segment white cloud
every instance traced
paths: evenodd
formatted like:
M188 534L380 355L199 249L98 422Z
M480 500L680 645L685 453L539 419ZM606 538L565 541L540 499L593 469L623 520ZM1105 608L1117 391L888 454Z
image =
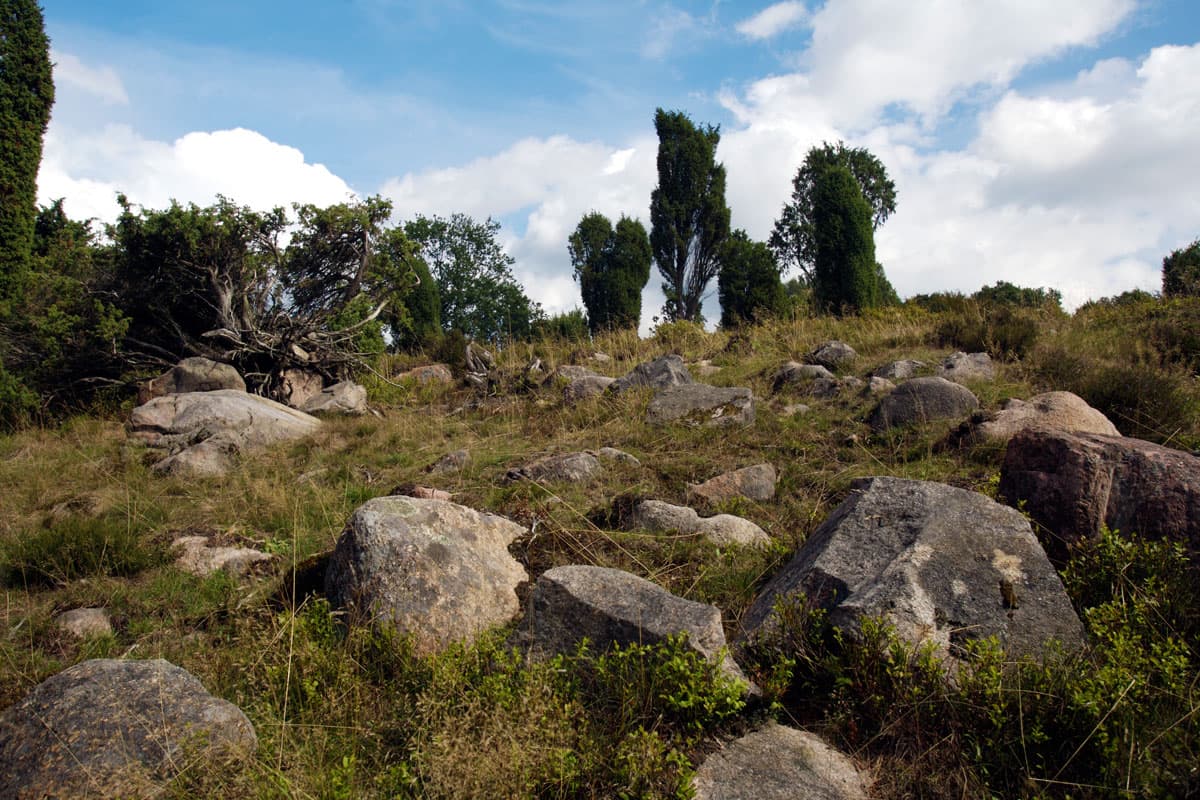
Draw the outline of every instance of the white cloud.
M129 98L125 88L118 74L111 66L89 67L73 54L52 51L53 75L56 86L60 89L69 86L80 90L99 99L108 105L129 105Z
M807 12L803 3L796 0L788 0L770 5L758 13L738 23L735 27L738 32L750 39L762 40L769 39L784 31L797 26L807 18Z

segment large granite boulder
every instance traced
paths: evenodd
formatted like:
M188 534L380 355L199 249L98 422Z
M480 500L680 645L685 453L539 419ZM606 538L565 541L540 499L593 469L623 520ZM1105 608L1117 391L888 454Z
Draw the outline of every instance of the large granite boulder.
M717 503L739 498L765 502L774 498L776 489L777 476L775 468L771 464L763 463L746 467L716 476L699 484L688 484L688 493L710 503Z
M1023 515L980 494L932 482L878 477L856 480L850 497L813 533L787 566L770 580L745 617L744 626L751 639L776 624L775 608L778 601L801 597L829 611L832 624L855 633L864 617L884 617L902 638L913 643L932 642L940 654L961 659L967 641L996 635L1010 656L1039 655L1049 639L1058 639L1068 650L1082 645L1083 629L1057 574Z
M306 436L316 431L321 425L319 420L305 413L262 397L234 389L182 394L171 394L156 398L133 410L130 423L131 435L143 441L151 448L163 451L165 457L154 466L157 471L195 475L219 475L228 469L234 454Z
M849 367L857 357L856 351L847 343L835 340L822 343L805 356L805 361L810 364L821 365L833 371Z
M739 387L715 387L702 384L685 384L658 390L647 408L647 422L651 424L677 423L692 426L718 426L747 425L753 423L755 415L751 389Z
M659 500L642 500L625 516L624 525L628 530L646 530L656 532L675 532L702 536L717 546L726 547L731 545L764 548L770 545L770 537L757 525L743 518L728 514L720 514L702 519L693 508L673 505Z
M158 377L149 381L139 389L138 404L144 404L154 398L169 394L195 392L203 392L227 389L245 392L247 388L243 378L232 365L215 361L201 357L190 357L182 360L176 365Z
M210 695L193 675L163 660L130 661L102 659L82 662L44 681L14 705L0 713L0 797L16 799L107 797L142 798L161 797L166 783L185 768L208 770L228 769L235 762L252 757L257 745L254 729L242 711L228 701Z
M689 646L710 661L720 660L722 671L732 678L749 683L727 651L720 610L713 606L681 598L647 580L617 569L578 565L553 568L542 574L533 590L528 618L523 624L522 636L527 637L531 658L547 658L559 653L572 653L585 638L594 652L602 652L616 646L655 644L680 633L686 634Z
M576 452L542 457L521 467L508 471L504 479L509 482L528 480L537 482L546 481L580 483L591 481L602 472L603 467L597 456L587 452Z
M366 388L359 384L351 381L343 381L321 389L320 393L308 399L301 407L304 412L311 414L323 413L361 416L368 412Z
M526 530L510 520L441 500L389 496L372 499L355 510L331 556L325 579L325 591L332 604L379 624L393 625L399 632L411 634L418 653L432 653L455 641L468 641L490 627L508 622L520 611L515 588L528 577L523 567L509 554L507 547Z
M617 394L631 388L642 387L661 388L695 383L680 356L671 354L638 365L627 374L615 380L608 388L609 393Z
M967 354L962 352L957 352L944 359L938 370L938 375L954 382L989 381L995 379L995 367L989 355L984 352Z
M1042 529L1044 544L1055 559L1066 559L1068 546L1079 539L1097 536L1102 526L1127 533L1182 542L1194 556L1200 554L1200 457L1137 439L1046 430L1021 430L1009 442L1001 472L999 491L1006 501L1025 510Z
M1026 401L1014 398L1006 401L999 411L987 414L975 414L953 437L959 444L976 444L986 442L1005 443L1022 430L1034 428L1080 433L1094 433L1111 436L1120 436L1119 431L1105 415L1088 405L1083 399L1072 393L1064 391L1054 391L1034 396Z
M882 398L867 420L873 431L882 432L892 428L925 424L933 420L959 418L978 408L979 402L973 393L965 387L941 377L914 378L903 383Z
M745 735L709 756L698 768L693 779L696 800L866 800L872 781L868 773L859 770L850 759L814 734L770 722L763 728Z

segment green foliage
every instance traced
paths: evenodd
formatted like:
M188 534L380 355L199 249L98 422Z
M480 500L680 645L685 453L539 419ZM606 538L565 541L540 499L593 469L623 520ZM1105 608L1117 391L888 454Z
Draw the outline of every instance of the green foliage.
M1001 306L1058 311L1061 312L1061 292L1055 289L1042 287L1038 288L1020 287L1006 281L998 281L994 286L985 286L976 292L972 297L980 303L989 306Z
M589 328L593 334L610 329L637 328L641 314L641 292L649 277L652 257L649 237L639 221L622 216L614 229L605 215L593 212L584 216L569 239L568 246L575 278L580 283L582 299L586 308Z
M405 296L406 326L393 318L400 315L388 314L388 319L394 319L391 323L394 347L404 350L415 350L435 342L441 334L441 301L438 286L424 260L416 254L414 245L404 235L401 228L389 232L383 246L388 249L393 260L404 259L411 265L417 285Z
M784 313L788 305L784 288L780 279L780 272L773 253L767 245L752 241L744 231L739 229L733 232L721 248L720 261L721 265L718 277L718 293L722 311L721 322L722 327L735 327L754 320Z
M666 297L664 313L668 321L684 320L700 322L702 301L706 287L719 270L719 251L730 230L730 212L725 201L725 168L714 160L720 137L718 128L710 126L697 127L684 112L667 112L661 109L656 110L655 127L659 142L657 161L658 183L651 196L651 247L657 268L664 279L663 290Z
M130 576L164 562L165 554L148 542L145 530L122 517L106 516L94 519L70 517L49 527L33 531L8 543L0 554L0 577L5 586L16 588L63 585L82 578L97 576Z
M589 338L589 319L580 308L571 311L556 314L539 321L534 327L539 337L555 339L560 341L577 343L586 342Z
M818 238L816 215L816 190L822 174L831 167L843 167L849 170L869 208L871 226L874 231L896 210L896 187L888 177L886 169L876 157L864 148L847 148L840 140L836 145L828 143L810 149L794 178L791 199L784 207L779 218L775 223L769 244L780 263L797 268L805 279L811 281L816 277Z
M837 313L873 308L880 304L880 292L876 278L877 264L875 257L871 210L850 170L845 166L826 167L817 177L812 195L816 250L813 272L814 300L819 308Z
M1200 297L1200 239L1197 239L1188 246L1174 251L1163 259L1162 276L1162 293L1164 298L1187 297Z
M54 94L49 48L41 9L35 0L0 0L0 322L18 312L32 248L36 210L37 177L42 153L43 137L49 121Z
M0 362L0 432L12 431L26 426L36 414L39 407L38 396L19 379L7 371Z
M418 216L404 225L404 234L416 244L435 277L440 293L440 316L443 327L460 330L469 337L483 341L495 342L505 338L528 338L542 312L539 305L528 298L512 274L513 259L504 251L496 239L501 225L490 218L481 224L465 214L455 213L450 218Z
M1004 359L1024 358L1032 351L1039 337L1041 321L1035 312L1006 305L994 306L985 306L973 301L965 301L958 312L945 314L937 327L934 340L939 346L949 346L968 352L987 352L994 357Z

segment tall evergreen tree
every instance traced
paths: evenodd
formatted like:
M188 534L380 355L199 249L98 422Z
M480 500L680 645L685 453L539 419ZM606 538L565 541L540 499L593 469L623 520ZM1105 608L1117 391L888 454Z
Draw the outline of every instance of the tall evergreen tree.
M1174 251L1163 259L1162 274L1162 293L1165 298L1200 296L1200 238L1188 246Z
M615 228L603 214L593 212L584 216L569 240L568 247L576 279L580 283L582 299L587 310L589 329L593 334L606 329L636 327L640 320L642 290L649 277L652 257L649 238L643 224L622 215Z
M813 194L813 216L816 250L813 280L814 300L819 308L837 313L874 307L879 304L880 294L877 277L871 207L863 197L854 175L845 166L833 166L822 171L816 181Z
M744 230L735 230L721 249L721 266L718 278L718 293L722 311L720 324L724 327L734 327L767 316L781 313L787 304L786 292L780 279L780 271L773 253L766 244L751 240Z
M659 108L656 113L655 127L659 140L657 160L658 184L651 196L651 245L655 262L664 279L663 290L666 297L664 312L669 320L700 321L704 291L719 269L718 250L729 234L730 212L725 201L725 169L715 159L720 129L710 126L696 127L684 112L667 112Z
M0 0L0 311L19 297L28 271L33 241L34 220L37 214L36 200L37 178L42 153L43 137L49 121L54 94L48 39L45 33L42 12L35 0Z

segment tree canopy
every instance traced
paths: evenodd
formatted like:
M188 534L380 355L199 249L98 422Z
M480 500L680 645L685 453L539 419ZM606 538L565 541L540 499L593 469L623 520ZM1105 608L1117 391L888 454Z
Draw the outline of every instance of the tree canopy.
M768 316L782 313L788 304L786 292L780 278L780 271L773 253L765 243L752 241L743 229L734 231L721 250L721 265L718 277L718 291L721 308L721 326L734 327Z
M786 268L797 268L807 280L812 280L817 254L817 236L815 214L815 189L821 174L830 167L839 166L849 170L869 208L872 230L877 229L896 210L896 193L895 186L880 160L864 148L848 148L840 141L835 144L826 143L810 149L794 178L791 197L774 226L769 242L779 261Z
M814 301L819 308L837 313L874 307L880 303L880 289L877 278L878 267L875 257L871 208L863 197L856 180L848 168L834 165L821 171L813 190L813 219L816 237L816 258L813 279Z
M1162 269L1162 293L1165 298L1184 297L1200 297L1200 239L1196 239L1188 246L1174 251L1164 258Z
M720 137L718 127L696 126L684 112L665 112L661 108L656 111L655 126L659 141L657 160L658 184L652 193L650 213L651 225L650 242L655 263L664 280L662 286L666 299L664 313L668 320L701 321L701 309L706 287L719 270L718 252L730 229L730 212L725 200L726 169L714 159Z
M584 216L569 239L568 246L575 278L580 283L582 299L587 312L589 330L593 333L612 328L636 328L640 321L642 289L649 278L652 257L649 238L643 225L638 221L622 216L614 229L608 218L601 214L593 212Z

